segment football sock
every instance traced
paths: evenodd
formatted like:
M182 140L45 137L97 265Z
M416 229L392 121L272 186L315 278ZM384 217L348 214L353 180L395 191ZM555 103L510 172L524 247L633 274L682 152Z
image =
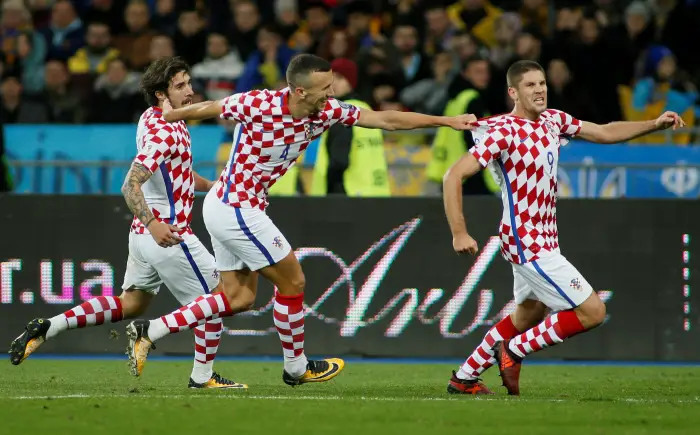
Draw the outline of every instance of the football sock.
M118 322L122 320L122 310L121 301L118 297L108 296L99 296L91 299L59 315L53 317L49 319L50 325L46 335L47 339L53 338L61 332L69 329L82 328L88 326L100 325L106 322Z

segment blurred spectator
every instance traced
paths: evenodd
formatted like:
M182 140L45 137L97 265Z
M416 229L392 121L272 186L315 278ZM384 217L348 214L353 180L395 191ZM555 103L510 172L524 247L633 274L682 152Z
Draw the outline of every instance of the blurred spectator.
M652 46L649 50L645 64L645 76L637 82L634 88L632 99L633 110L636 114L638 119L647 119L657 117L665 111L669 110L680 114L692 128L696 116L700 115L700 103L697 90L691 82L678 69L675 56L666 46ZM688 143L689 135L678 135L675 143ZM649 136L645 141L654 142L659 141L659 137Z
M276 0L274 5L276 22L279 27L280 32L284 39L285 40L289 40L299 28L299 19L298 5L296 0Z
M380 73L372 77L371 105L374 110L404 110L399 99L399 88L396 84L395 76L385 73Z
M493 65L500 71L505 72L513 61L516 55L515 46L516 37L522 29L522 23L520 17L514 13L504 13L496 19L495 26L495 43L490 52L490 59Z
M23 94L22 84L18 78L14 76L6 76L3 80L0 89L2 96L2 103L0 119L2 119L3 124L30 123L45 123L49 120L47 109L45 105L27 98Z
M576 79L576 84L592 98L596 105L597 110L589 120L598 123L602 124L622 119L622 115L618 90L619 79L622 75L621 70L626 67L620 64L620 58L618 52L610 39L604 36L596 19L592 16L586 16L580 21L579 30L579 42L571 47L569 57L565 59L571 67L573 75ZM600 65L605 65L605 73L601 74Z
M245 92L253 89L264 88L277 88L280 83L285 81L285 72L288 65L295 52L287 46L275 25L267 25L260 29L257 38L257 43L258 49L252 53L246 63L243 74L240 78L237 88L237 92Z
M126 0L86 0L82 1L89 4L82 15L83 23L101 22L108 25L111 34L115 35L120 34L126 30L124 19L124 10L126 6Z
M239 0L231 3L233 10L233 24L230 33L230 41L232 46L236 47L243 61L247 61L249 57L257 48L257 37L261 22L260 14L256 5L252 0Z
M188 64L193 65L203 60L204 56L204 48L207 42L207 37L202 18L196 10L188 10L180 13L178 21L178 28L173 39L177 55L183 58Z
M432 60L432 77L423 79L403 89L400 94L400 100L403 105L416 112L434 115L441 115L448 100L448 89L453 78L452 72L453 66L453 58L449 53L443 52L435 55Z
M478 54L482 55L489 52L483 49L471 34L463 31L458 31L449 39L449 49L454 58L454 62L453 64L456 72L460 71L462 66L468 59Z
M207 55L203 61L195 65L192 69L192 76L197 85L197 89L202 89L207 99L212 100L218 100L234 93L236 86L236 81L243 72L244 65L237 52L230 49L227 40L224 35L213 33L209 35L207 45Z
M50 26L42 31L48 47L48 58L61 60L65 61L84 45L84 31L82 22L78 16L72 3L67 0L57 0L52 9Z
M630 85L635 77L637 63L643 53L653 41L654 36L653 23L651 20L651 10L644 1L634 1L625 10L625 21L611 30L611 34L615 44L618 48L618 61L620 65L619 71L620 75L619 80L620 84Z
M385 28L391 28L399 23L411 25L419 29L423 29L424 20L422 16L423 9L420 4L420 0L392 0L383 3L390 3L385 5L384 12L385 12L383 22Z
M496 42L495 37L495 21L504 11L494 6L487 0L460 0L447 8L448 14L453 23L460 29L469 31L473 35L480 41L490 47L494 46Z
M140 94L140 73L130 72L124 60L120 58L109 60L106 72L99 76L95 84L95 92L91 102L88 122L95 123L131 123L137 121L141 112L144 108L144 104Z
M616 27L622 24L623 20L623 7L622 3L628 3L628 1L622 2L615 0L593 0L595 11L595 17L601 27L608 28Z
M593 103L584 91L579 87L573 84L571 72L565 61L561 59L553 59L549 64L547 70L548 94L548 107L564 111L579 119L592 119L595 115L596 110Z
M75 55L68 60L68 65L69 71L73 74L83 74L87 73L94 74L100 74L106 71L107 65L111 60L119 56L119 51L111 47L111 36L109 28L106 24L98 22L88 24L86 36L86 46L78 50Z
M700 3L696 0L650 0L653 10L652 16L655 21L657 33L656 41L669 48L675 55L680 68L687 71L698 71L700 67L700 52L697 48L696 41L700 41Z
M411 84L430 76L431 74L430 60L419 51L418 36L418 32L415 27L408 25L399 25L394 30L392 41L401 56L401 62L404 75L404 85Z
M0 23L1 31L0 37L4 61L6 70L18 74L23 70L22 57L20 54L19 39L22 35L29 36L34 40L40 41L40 44L33 44L39 46L44 55L46 51L45 44L41 36L33 32L30 12L25 6L22 0L6 0L2 5L2 19ZM43 62L43 58L39 60Z
M20 75L24 89L29 92L37 92L43 88L43 65L47 50L47 46L43 36L32 28L30 13L21 0L6 0L2 5L2 19L1 23L2 31L1 37L2 43L2 55L4 59L4 69L16 75Z
M372 18L373 10L372 6L368 1L362 0L356 0L349 4L346 9L347 13L347 30L358 43L358 47L369 47L375 42L375 36L372 31Z
M463 66L461 75L455 77L448 90L448 96L449 100L443 112L443 116L456 116L467 113L473 114L479 118L495 114L488 109L485 93L489 86L490 78L490 67L488 58L476 55L467 60ZM439 190L443 176L452 164L458 160L465 152L474 145L473 139L470 131L456 131L448 127L439 127L432 146L432 157L426 170L426 176L430 183L425 190L432 192ZM487 182L490 178L488 171L483 171L481 176L470 177L464 182L463 189L464 195L485 195L491 192Z
M329 31L323 39L318 51L317 55L329 61L340 58L353 59L355 58L357 51L357 45L355 40L345 29L334 29Z
M542 62L542 48L543 42L541 37L535 28L524 29L516 38L515 45L515 60L529 60L537 62Z
M5 192L12 191L13 187L13 182L11 173L9 169L5 155L4 128L5 121L0 112L0 192Z
M178 15L175 0L157 0L155 10L151 21L153 29L159 32L173 36L177 30L178 24Z
M298 51L302 51L312 53L320 53L323 49L322 47L329 44L328 39L332 38L333 34L328 34L336 31L330 29L331 19L330 13L326 5L321 2L316 2L308 4L304 13L306 19L301 24L298 30L291 38L290 43L290 47Z
M357 61L358 68L360 72L360 77L357 91L363 101L377 101L372 98L374 82L384 82L386 77L391 77L391 86L394 90L403 88L403 82L402 80L404 75L401 63L401 57L398 51L388 39L375 41L372 46L363 48L358 52ZM383 78L377 78L377 76L383 76ZM393 98L398 98L396 94Z
M444 6L440 2L434 3L432 1L426 6L425 13L426 33L423 46L424 52L430 56L438 52L449 49L449 43L450 39L455 33L457 29L450 19Z
M524 26L530 26L537 29L540 34L546 36L550 34L550 25L549 6L547 0L522 0L522 5L519 11Z
M114 38L114 46L129 63L131 67L137 70L143 70L150 64L150 50L151 40L156 32L149 28L150 15L147 3L142 0L131 0L125 10L125 20L127 29L126 33L119 35Z
M70 77L65 63L58 60L49 60L45 66L45 88L42 96L49 107L49 120L55 123L70 124L83 123L85 119L83 108L79 97L69 89L69 83Z
M158 60L168 57L172 57L175 56L174 44L172 39L168 35L164 34L155 34L151 40L149 51L149 63Z

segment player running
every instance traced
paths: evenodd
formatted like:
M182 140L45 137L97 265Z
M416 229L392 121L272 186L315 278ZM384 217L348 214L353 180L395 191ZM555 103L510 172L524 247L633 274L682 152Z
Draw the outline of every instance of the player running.
M12 342L9 354L12 364L18 365L46 341L64 331L137 317L145 311L163 282L182 305L191 302L201 295L221 291L223 287L213 257L190 229L191 213L195 191L208 191L213 184L193 171L190 136L185 122L166 122L162 114L162 103L167 99L177 108L189 105L193 94L188 64L175 57L154 62L142 77L141 86L147 101L151 107L144 112L139 120L136 140L138 153L126 177L122 190L128 207L135 214L129 236L129 254L123 286L123 292L119 297L103 296L93 298L74 308L49 319L35 319L27 324L25 332ZM212 370L223 327L221 319L213 319L195 328L195 354L194 365L189 383L190 388L246 388L248 386L223 378ZM134 365L132 369L135 376L141 375L142 366Z
M517 61L507 71L508 92L516 105L511 113L481 120L473 133L475 146L450 168L443 180L445 210L453 238L453 248L458 253L477 253L477 243L467 232L462 205L462 181L488 167L502 188L503 216L500 226L501 253L513 266L515 311L491 328L477 348L449 381L447 392L461 394L493 394L480 380L478 375L497 362L503 383L510 395L519 395L519 376L522 360L530 354L600 325L606 317L606 307L588 282L560 252L556 219L557 169L560 148L574 135L595 143L615 143L622 142L662 129L682 127L685 123L676 113L666 112L656 120L639 122L618 122L602 125L580 121L563 112L547 108L547 89L544 71L538 63L530 61ZM555 313L544 318L547 307Z
M268 190L291 166L312 141L335 124L392 130L405 130L425 127L446 126L465 131L476 118L470 115L449 118L394 111L372 112L333 99L333 73L328 62L314 55L300 54L292 60L286 72L288 87L280 91L258 90L233 95L220 101L203 103L164 112L167 121L195 120L219 117L237 122L229 161L220 178L205 200L203 213L206 226L210 234L224 284L223 292L202 296L192 303L158 319L132 322L130 326L138 331L137 347L132 357L139 365L144 363L152 343L166 335L195 327L202 322L247 310L255 302L258 274L270 280L276 287L273 318L282 344L284 359L283 381L289 385L327 381L338 375L345 365L342 359L308 360L304 352L304 299L305 279L301 266L288 242L266 213Z

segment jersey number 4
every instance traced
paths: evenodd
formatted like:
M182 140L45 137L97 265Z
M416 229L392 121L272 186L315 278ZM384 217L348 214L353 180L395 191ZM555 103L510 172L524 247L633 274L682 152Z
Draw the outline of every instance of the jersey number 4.
M286 160L288 156L290 147L290 144L287 144L280 157L282 160Z

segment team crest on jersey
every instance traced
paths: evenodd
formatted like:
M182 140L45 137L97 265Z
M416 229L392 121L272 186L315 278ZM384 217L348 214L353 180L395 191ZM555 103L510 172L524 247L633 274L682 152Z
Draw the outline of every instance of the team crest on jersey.
M280 236L276 236L273 240L273 245L279 249L282 249L283 247L283 243Z
M579 278L575 278L571 280L570 286L576 290L581 290L581 286Z
M304 129L305 135L306 140L311 140L313 132L313 131L311 123L308 123L304 125Z

